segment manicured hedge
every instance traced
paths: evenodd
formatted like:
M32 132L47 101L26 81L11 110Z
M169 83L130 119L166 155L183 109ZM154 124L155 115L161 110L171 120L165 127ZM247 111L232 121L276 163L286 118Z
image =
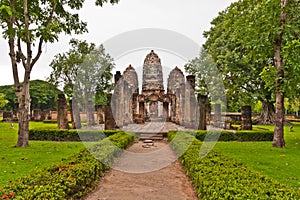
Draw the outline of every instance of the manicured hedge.
M210 131L198 130L196 131L184 131L187 133L196 137L199 141L204 141L208 131L209 134L208 137L213 138L217 138L218 136L218 141L272 141L274 133L271 131L262 130L256 131L241 131L233 132L224 130L220 131ZM170 131L173 132L178 132L176 131Z
M92 155L101 154L103 160L107 160L107 163L112 163L115 157L123 151L116 146L125 148L133 142L134 138L132 135L123 132L119 132L93 145L94 148L87 150L86 149L75 155L58 163L35 172L25 177L13 181L0 190L0 198L7 199L22 199L26 200L31 199L78 199L83 196L88 192L92 190L97 183L103 172L109 168L108 166L102 163ZM94 152L90 152L93 149L94 149Z
M195 139L189 147L187 151L180 157L180 160L185 169L186 173L189 177L198 195L199 199L205 200L206 199L290 199L300 199L300 194L295 190L279 183L259 173L251 171L245 166L232 159L225 156L215 151L211 151L206 157L202 158L199 157L199 152L202 144L199 140ZM182 133L181 140L172 141L171 145L176 153L181 153L182 149L182 141L186 141L191 135ZM176 133L174 132L169 133L169 142L173 139Z
M272 131L267 131L261 130L263 131L237 131L236 135L237 135L239 141L272 141L274 136L274 132Z
M58 123L57 120L43 120L43 123L48 124L57 124ZM88 123L85 121L81 121L81 123ZM72 123L72 121L68 121L68 123Z
M106 137L114 134L120 131L117 130L106 130L102 131L94 130L71 130L73 129L68 130L64 129L65 130L51 129L32 129L30 130L29 131L29 140L51 141L98 141Z

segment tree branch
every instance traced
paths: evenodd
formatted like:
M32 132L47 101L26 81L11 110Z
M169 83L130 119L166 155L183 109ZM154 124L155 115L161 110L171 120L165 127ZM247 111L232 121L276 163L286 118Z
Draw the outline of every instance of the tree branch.
M44 41L42 37L41 36L38 47L38 51L32 62L30 66L30 72L37 61L40 57L42 53L42 46ZM45 26L47 27L52 21L52 20L54 13L55 10L57 5L57 2L56 2L53 7L50 14Z
M30 70L30 66L32 57L31 40L30 38L29 23L28 5L28 4L27 0L23 0L24 16L25 32L24 30L25 35L25 39L27 48L27 61L25 67L24 65L25 71Z
M18 48L17 59L17 63L20 58L22 61L23 66L25 66L26 65L25 60L26 62L26 57L24 55L22 51L21 42L21 40L18 36L18 41L17 39L18 43L17 42Z
M15 12L15 4L14 0L10 0L10 7L13 13L12 14L10 17L8 24L8 29L12 31L11 32L9 36L9 53L12 65L13 75L14 80L14 84L16 92L19 92L20 90L20 85L18 71L16 59L16 56L14 48L15 48L15 40L14 23L16 21Z

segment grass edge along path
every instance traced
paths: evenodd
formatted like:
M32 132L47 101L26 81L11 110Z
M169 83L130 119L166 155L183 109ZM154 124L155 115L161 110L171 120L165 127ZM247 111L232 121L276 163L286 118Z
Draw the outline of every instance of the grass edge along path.
M109 163L113 162L114 158L122 153L121 149L128 147L132 143L134 139L133 135L122 132L110 136L95 144L89 149L95 149L92 153L85 149L78 153L58 163L37 171L33 174L28 175L14 181L0 189L0 196L4 199L14 198L19 199L77 199L83 196L88 192L92 190L94 186L98 183L99 179L102 175L102 172L110 168L101 163L98 159L105 160Z
M44 167L60 161L63 157L64 158L68 157L78 152L85 147L81 142L70 142L36 141L29 141L29 147L25 148L14 148L17 141L17 137L18 124L13 122L14 128L11 127L11 123L4 122L0 122L0 184L0 188L14 179L19 178L27 174L29 174L34 170L40 169ZM43 126L47 128L56 128L55 126L51 126L45 125L40 122L30 122L30 128L35 127Z
M202 158L199 157L199 153L202 143L198 140L194 138L193 142L185 153L179 158L197 193L200 199L290 199L299 199L300 197L299 191L295 190L295 189L282 184L259 173L250 170L245 166L239 163L233 159L223 155L215 151L211 151L206 157ZM183 132L178 132L177 137L176 132L172 132L167 136L175 153L180 153L185 145L185 141L190 140L192 136ZM173 140L175 135L177 139Z
M218 142L215 147L215 149L223 154L232 158L244 164L250 169L258 172L263 174L284 184L288 185L297 189L300 191L300 156L300 123L293 123L293 131L290 131L290 126L285 126L285 136L286 148L273 148L271 142ZM270 125L262 125L254 127L258 128L263 128L269 130L273 132L274 126Z

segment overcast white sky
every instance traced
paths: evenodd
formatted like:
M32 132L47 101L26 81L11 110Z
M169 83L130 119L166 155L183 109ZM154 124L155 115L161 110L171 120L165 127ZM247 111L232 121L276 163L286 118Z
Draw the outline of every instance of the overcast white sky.
M183 35L196 43L200 47L205 41L202 35L203 31L209 30L211 20L218 15L219 11L223 10L236 0L189 0L185 1L179 0L120 0L119 4L112 5L106 4L103 8L95 7L93 0L87 0L87 2L82 10L79 12L82 20L88 22L89 33L77 36L76 35L70 36L61 35L59 42L52 44L45 44L43 48L43 55L33 69L31 79L44 79L49 76L51 69L49 65L56 54L65 52L69 50L68 42L73 37L86 40L99 45L123 33L130 31L148 28L161 29L165 29ZM144 58L152 47L141 46L139 50L135 50L117 58L115 61L117 70L123 71L130 63L137 69L142 66ZM12 72L8 54L8 44L4 39L0 38L0 45L1 49L0 58L0 85L13 84L13 79ZM172 69L176 65L182 69L184 64L188 60L193 58L187 57L183 58L174 54L175 49L169 51L163 46L155 46L153 47L158 53L162 61L162 65ZM144 38L140 36L140 39L148 40L146 39L150 36L146 34ZM178 41L174 41L174 44L178 44ZM165 50L160 52L159 48ZM121 41L120 45L124 45Z

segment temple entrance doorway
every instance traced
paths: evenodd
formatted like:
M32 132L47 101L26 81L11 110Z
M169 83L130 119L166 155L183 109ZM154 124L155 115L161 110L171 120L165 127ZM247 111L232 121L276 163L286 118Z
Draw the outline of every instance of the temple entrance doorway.
M158 112L158 101L151 101L149 104L149 112L150 118L157 118L159 117Z

